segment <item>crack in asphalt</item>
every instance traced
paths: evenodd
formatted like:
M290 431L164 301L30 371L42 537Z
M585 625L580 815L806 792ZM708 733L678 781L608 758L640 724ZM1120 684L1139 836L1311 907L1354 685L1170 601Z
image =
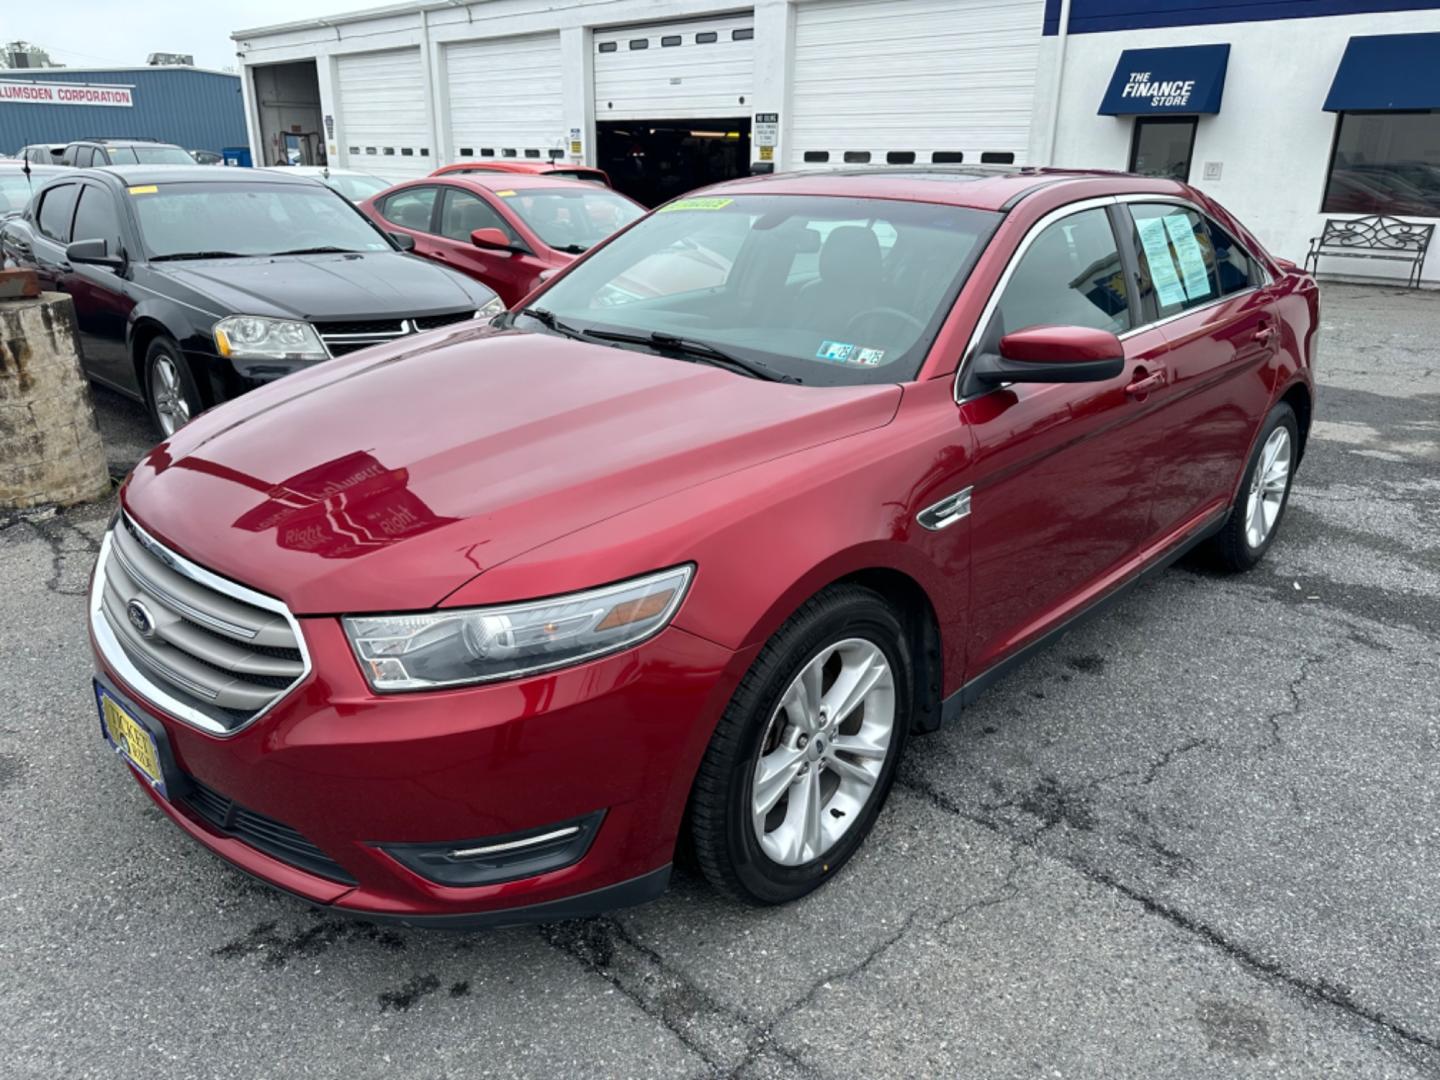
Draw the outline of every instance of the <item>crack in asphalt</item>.
M74 587L62 586L65 575L67 557L71 555L98 555L100 543L64 516L57 515L52 517L24 517L20 518L49 550L51 562L50 574L45 583L46 591L65 596L85 596L88 592L88 567L84 576L84 583ZM81 547L65 546L67 538L78 538L81 542Z
M1270 731L1268 742L1264 748L1266 752L1279 748L1283 742L1280 720L1298 716L1302 708L1299 688L1308 680L1312 668L1325 662L1329 658L1312 655L1307 655L1302 658L1298 672L1290 681L1287 686L1291 702L1289 707L1268 714L1265 719Z
M907 776L896 783L920 797L941 811L971 822L1006 839L1061 862L1091 882L1109 888L1186 933L1205 942L1256 975L1272 979L1312 1001L1332 1006L1352 1017L1378 1027L1408 1045L1440 1053L1440 1038L1432 1037L1357 1001L1347 989L1322 978L1310 979L1287 970L1281 962L1260 956L1214 927L1157 898L1153 897L1077 856L1041 851L1038 843L1042 830L1027 834L996 819L973 813L923 778Z

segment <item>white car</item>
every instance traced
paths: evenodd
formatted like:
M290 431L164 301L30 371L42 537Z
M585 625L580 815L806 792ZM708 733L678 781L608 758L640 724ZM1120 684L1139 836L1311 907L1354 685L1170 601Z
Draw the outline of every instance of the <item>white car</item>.
M357 204L372 195L391 186L391 182L377 176L353 170L320 166L267 166L266 170L316 177L341 194L351 202Z
M60 158L66 148L67 144L63 143L42 143L40 144L30 144L21 148L15 156L19 159L27 160L34 164L51 165L60 165Z

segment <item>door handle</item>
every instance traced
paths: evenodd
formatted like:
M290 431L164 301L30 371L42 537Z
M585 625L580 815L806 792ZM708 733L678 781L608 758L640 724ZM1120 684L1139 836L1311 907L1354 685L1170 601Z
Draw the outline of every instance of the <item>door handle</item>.
M1152 390L1157 389L1166 383L1166 373L1162 370L1149 375L1127 385L1125 389L1126 394L1133 397L1142 398Z
M1266 325L1262 327L1253 334L1253 340L1261 344L1269 344L1276 331L1273 326Z

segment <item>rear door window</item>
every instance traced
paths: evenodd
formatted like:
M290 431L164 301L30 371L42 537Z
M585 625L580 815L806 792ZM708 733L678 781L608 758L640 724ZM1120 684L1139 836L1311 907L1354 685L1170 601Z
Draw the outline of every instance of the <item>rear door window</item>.
M382 215L390 222L403 228L420 232L431 233L434 209L439 190L436 186L423 186L404 190L386 198L381 205Z
M1205 221L1214 255L1216 269L1221 295L1229 295L1262 285L1265 281L1264 272L1257 263L1236 240L1212 219L1207 217Z
M1134 231L1142 300L1155 317L1166 318L1215 301L1222 294L1212 241L1204 220L1199 214L1180 205L1135 203L1129 205Z
M75 207L78 190L77 184L62 184L44 192L38 213L38 226L42 235L57 243L64 244L69 242L71 221Z

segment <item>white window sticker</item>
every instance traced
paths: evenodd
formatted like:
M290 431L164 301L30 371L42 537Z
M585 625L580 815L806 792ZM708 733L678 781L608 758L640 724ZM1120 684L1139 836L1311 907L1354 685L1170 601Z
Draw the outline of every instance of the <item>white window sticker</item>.
M1162 219L1146 218L1136 222L1157 296L1162 306L1183 305L1186 299L1185 290L1177 274L1166 231Z
M856 363L869 366L877 366L881 364L886 350L873 348L861 348L856 357Z
M1187 217L1171 215L1164 218L1165 225L1179 258L1184 287L1190 301L1203 299L1211 295L1212 290L1203 253Z

